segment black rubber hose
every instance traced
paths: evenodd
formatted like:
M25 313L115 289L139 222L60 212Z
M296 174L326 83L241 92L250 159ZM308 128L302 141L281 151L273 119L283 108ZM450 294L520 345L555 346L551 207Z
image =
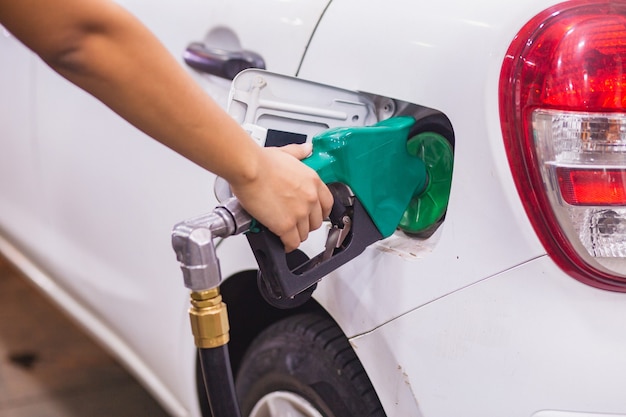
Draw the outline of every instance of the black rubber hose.
M241 413L239 407L235 390L233 377L229 355L228 344L214 348L198 348L199 354L200 362L210 407L213 417L241 417Z

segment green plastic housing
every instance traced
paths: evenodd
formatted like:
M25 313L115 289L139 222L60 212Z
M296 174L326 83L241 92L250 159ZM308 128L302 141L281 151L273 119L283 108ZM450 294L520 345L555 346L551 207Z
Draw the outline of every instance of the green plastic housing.
M407 143L408 152L424 162L429 178L426 188L416 193L410 201L398 226L402 230L408 233L418 234L432 231L445 214L448 204L452 179L453 163L453 150L451 144L442 136L433 132L424 132L410 138Z
M302 162L317 171L321 179L327 184L338 182L348 185L361 203L382 235L387 238L395 231L412 199L419 195L427 188L428 176L426 166L420 158L413 155L407 150L407 142L411 128L415 122L413 118L401 116L382 121L372 126L329 129L313 138L313 154Z

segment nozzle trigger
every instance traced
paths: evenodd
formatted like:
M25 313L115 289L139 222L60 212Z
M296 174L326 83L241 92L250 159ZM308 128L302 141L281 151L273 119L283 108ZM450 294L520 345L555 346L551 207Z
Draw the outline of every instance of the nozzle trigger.
M307 291L326 275L358 256L371 244L381 239L382 235L358 199L352 196L345 200L346 195L336 195L332 187L336 201L352 204L340 209L339 203L330 221L333 225L327 239L325 250L308 260L295 267L289 267L283 245L278 237L265 228L256 233L246 233L249 242L260 269L260 282L261 292L268 303L280 308L291 308L302 304L310 298L312 291ZM337 217L342 210L341 217Z

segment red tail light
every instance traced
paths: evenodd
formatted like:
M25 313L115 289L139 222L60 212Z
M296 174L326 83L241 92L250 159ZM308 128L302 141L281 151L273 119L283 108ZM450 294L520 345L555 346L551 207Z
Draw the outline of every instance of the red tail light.
M607 206L611 205L622 206L626 205L626 172L621 170L593 169L582 169L563 167L557 167L556 171L562 196L566 203L572 205Z
M552 258L567 272L579 280L601 288L626 292L626 3L621 1L581 1L575 0L554 6L535 17L520 31L507 52L500 78L500 112L503 134L509 160L519 193L536 232Z

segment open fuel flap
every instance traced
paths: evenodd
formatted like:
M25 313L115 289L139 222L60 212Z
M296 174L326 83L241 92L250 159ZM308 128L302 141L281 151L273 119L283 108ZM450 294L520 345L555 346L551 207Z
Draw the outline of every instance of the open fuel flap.
M285 256L280 240L261 225L246 234L260 269L259 286L266 300L277 307L290 308L307 300L321 278L358 255L368 246L392 235L398 228L410 236L430 236L443 220L449 197L453 159L453 132L449 121L442 113L421 106L371 94L346 90L261 70L242 71L233 81L229 98L228 111L260 146L280 146L292 143L313 142L313 154L303 161L317 172L333 193L336 202L330 217L330 228L323 251L311 257L299 251ZM216 194L221 201L231 196L228 185L219 179L216 184Z

